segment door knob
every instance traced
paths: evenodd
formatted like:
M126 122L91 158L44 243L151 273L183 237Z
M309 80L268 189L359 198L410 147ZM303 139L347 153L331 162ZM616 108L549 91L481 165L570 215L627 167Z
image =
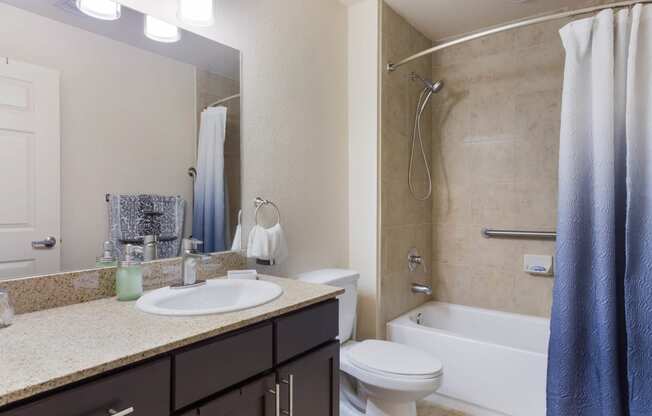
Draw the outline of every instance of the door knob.
M57 241L55 237L51 236L50 236L42 240L32 241L31 245L33 249L50 249L54 247L55 247Z

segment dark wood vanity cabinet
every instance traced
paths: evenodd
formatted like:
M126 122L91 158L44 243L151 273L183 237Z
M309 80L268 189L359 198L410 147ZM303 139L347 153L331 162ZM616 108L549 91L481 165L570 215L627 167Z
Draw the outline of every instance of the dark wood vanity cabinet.
M334 341L329 344L292 361L280 367L272 374L262 377L206 403L193 410L183 414L183 416L274 416L278 415L295 416L339 416L339 341Z
M0 416L112 416L339 416L339 343L336 339L338 332L338 300L329 300L286 315L171 352L157 358L100 376L91 381L79 383L30 401L0 409Z

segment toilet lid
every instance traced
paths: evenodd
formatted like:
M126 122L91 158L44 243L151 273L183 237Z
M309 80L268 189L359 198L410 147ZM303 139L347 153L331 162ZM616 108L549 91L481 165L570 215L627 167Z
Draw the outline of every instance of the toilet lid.
M434 378L441 374L443 370L442 364L439 360L423 351L405 345L392 342L373 340L366 340L355 345L348 350L348 357L353 364L365 370L406 377L425 378Z

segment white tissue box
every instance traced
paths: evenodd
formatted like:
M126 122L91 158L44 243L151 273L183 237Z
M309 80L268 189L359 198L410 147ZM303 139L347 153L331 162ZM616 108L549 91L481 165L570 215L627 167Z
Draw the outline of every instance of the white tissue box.
M254 280L258 280L258 275L256 270L231 270L233 271L228 271L227 274L228 279L239 279Z

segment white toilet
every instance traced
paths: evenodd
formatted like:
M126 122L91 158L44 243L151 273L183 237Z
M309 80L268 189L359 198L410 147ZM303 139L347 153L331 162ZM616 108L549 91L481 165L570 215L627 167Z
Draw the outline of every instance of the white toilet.
M325 269L298 275L299 280L345 288L345 293L339 297L339 336L341 344L340 361L341 378L340 387L340 416L416 416L416 402L436 391L441 385L443 370L441 362L423 351L400 344L386 341L370 340L359 342L354 342L356 315L358 273L350 270L334 269Z

